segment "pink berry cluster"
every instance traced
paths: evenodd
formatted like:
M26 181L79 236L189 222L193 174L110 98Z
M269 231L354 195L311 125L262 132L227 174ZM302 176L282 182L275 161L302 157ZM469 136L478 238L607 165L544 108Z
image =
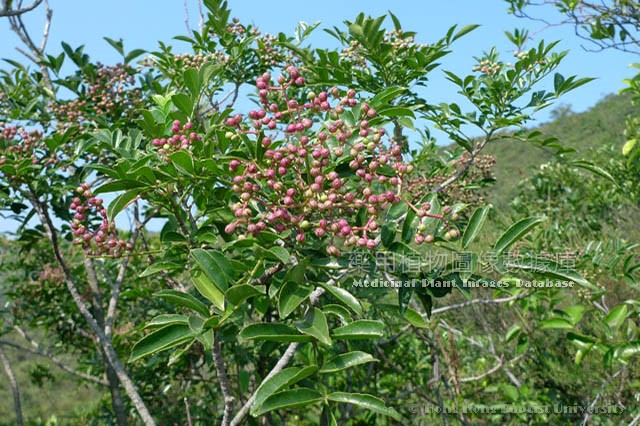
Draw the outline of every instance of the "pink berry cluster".
M442 213L438 214L428 213L432 206L428 202L422 204L420 208L415 212L419 219L419 223L417 227L416 234L414 240L416 244L430 243L434 242L435 236L431 233L426 232L429 230L428 221L433 218L442 220L447 230L443 237L447 240L456 239L461 235L458 230L450 227L447 217L453 220L457 220L457 214L452 212L451 206L445 205L442 209Z
M40 164L44 166L56 165L60 161L55 154L48 154L46 147L42 142L42 132L38 130L28 130L0 122L0 165L8 164L6 163L11 160L17 163L30 158L32 165Z
M152 145L159 149L156 151L166 159L169 154L182 149L189 150L193 142L201 140L201 136L192 130L193 126L193 122L188 122L183 125L179 120L175 120L172 125L172 136L165 138L157 138L152 141Z
M74 238L74 244L81 245L87 254L96 255L101 255L120 256L124 250L131 250L131 244L119 238L116 231L114 222L108 220L106 210L103 204L103 200L94 196L88 184L83 182L76 190L79 196L74 198L69 209L75 212L71 227ZM92 230L93 226L93 221L96 217L100 220L100 224L96 230Z
M84 86L85 90L83 95L68 101L55 101L48 106L55 116L59 127L64 128L74 124L79 124L100 116L109 116L116 120L134 113L137 107L142 101L141 91L135 87L134 69L130 65L118 63L112 66L106 66L98 62L95 71L92 75L84 75Z
M352 88L343 93L337 88L317 93L309 92L304 100L300 99L300 88L306 84L297 67L290 66L277 80L276 86L268 72L257 79L256 85L263 108L249 112L248 118L238 115L228 118L225 124L235 129L226 133L228 138L237 138L239 133L255 138L255 143L263 145L264 155L259 159L232 158L227 166L233 177L233 190L239 198L231 207L236 218L225 229L227 233L241 232L245 235L257 235L268 227L280 232L290 230L299 244L310 238L328 242L327 253L333 256L340 256L338 245L374 248L378 245L380 216L391 206L403 201L403 182L414 168L403 159L401 147L391 138L386 138L386 130L371 125L369 121L377 116L375 109L356 100L357 93ZM366 212L364 219L358 217L359 211ZM443 217L424 213L444 221ZM356 118L349 124L347 116Z

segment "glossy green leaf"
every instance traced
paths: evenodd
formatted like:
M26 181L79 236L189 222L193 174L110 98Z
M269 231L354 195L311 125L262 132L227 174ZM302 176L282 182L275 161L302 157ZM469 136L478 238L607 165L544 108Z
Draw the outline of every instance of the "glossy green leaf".
M145 328L152 328L163 327L172 324L181 324L188 325L189 317L185 315L177 314L163 314L158 316L157 316L147 323L145 324Z
M250 411L252 415L259 410L266 399L275 393L285 388L294 384L318 371L318 366L307 366L305 367L294 367L286 368L261 383L256 392L256 397Z
M123 193L117 196L109 205L107 209L107 216L110 221L113 221L116 216L132 202L136 199L140 192L140 189L134 189Z
M349 292L343 288L328 284L320 283L319 285L325 289L339 301L349 308L358 315L362 315L362 308L358 299Z
M476 237L482 228L489 212L492 206L488 205L489 206L485 206L477 208L472 215L462 237L462 245L463 249L468 248L471 243Z
M327 397L328 400L341 403L352 404L357 406L392 418L398 421L402 421L402 416L394 409L386 406L383 400L374 396L368 394L337 392L332 392Z
M394 100L403 94L407 91L406 87L393 86L386 88L377 94L369 101L369 105L374 108L378 109L384 106L390 102Z
M574 271L563 270L561 266L555 262L537 259L532 259L522 258L513 262L508 261L503 264L511 270L520 270L533 272L539 275L550 278L569 283L572 282L596 292L600 292L602 290L592 284L583 277Z
M193 68L188 68L190 69L185 70L183 74L185 84L187 88L196 99L201 89L201 80L200 75L197 70Z
M230 287L225 294L228 301L233 305L238 305L248 299L257 296L264 294L263 292L259 291L259 287L254 286L249 284L243 284Z
M278 296L278 309L280 318L286 318L310 295L314 288L310 286L306 286L290 281L281 286Z
M333 332L333 337L337 339L346 340L350 340L373 339L381 337L384 335L384 325L382 321L374 320L358 320L344 326L336 328Z
M124 180L117 180L106 183L97 188L93 191L95 195L102 193L107 193L128 190L136 188L144 188L147 184L141 181L122 179Z
M417 328L427 328L428 326L426 322L422 316L416 311L410 308L408 308L404 314L404 318L413 326Z
M194 176L195 172L195 167L194 163L193 158L189 152L184 150L179 150L169 155L169 159L178 171L189 176Z
M542 321L540 325L540 329L572 329L573 325L568 320L561 318L554 318Z
M322 396L318 391L307 388L295 388L297 389L288 390L276 393L267 398L263 403L260 408L251 413L255 418L270 411L282 409L290 409L302 407L308 405L317 403L323 400Z
M619 358L625 361L633 356L640 355L640 341L630 342L631 343L624 344L617 348L615 355Z
M171 99L174 105L182 112L188 116L192 115L194 105L193 100L187 95L183 93L172 95Z
M216 307L221 310L224 310L225 303L225 296L218 286L217 287L208 276L198 269L193 269L190 274L191 279L198 292L208 300Z
M589 171L599 176L604 178L617 185L618 183L614 177L607 171L601 167L591 162L584 160L577 160L570 163L573 166L581 168Z
M605 318L604 321L607 325L607 326L613 330L617 330L627 318L628 310L627 306L624 304L617 306L611 310Z
M276 323L255 323L247 326L240 331L239 335L242 339L249 340L263 340L279 342L304 342L312 340L311 336L302 334L295 329L284 324Z
M505 336L505 342L509 342L513 340L514 338L518 337L521 332L522 328L521 326L517 325L512 325L514 326L510 327Z
M328 324L324 313L318 308L315 307L307 313L303 322L297 324L297 329L303 333L312 336L321 342L327 345L331 345L332 341L329 334Z
M184 266L180 264L175 262L165 261L159 261L154 263L145 269L139 276L142 277L150 276L158 273L165 272L169 272L174 271L180 269L180 270L184 269Z
M163 290L154 294L155 296L166 300L173 304L193 310L207 317L209 316L209 311L206 305L202 302L193 296L193 295L175 290Z
M521 220L513 225L499 238L494 247L495 253L498 254L502 253L526 235L529 231L542 222L545 218L535 217L529 217Z
M359 351L354 351L339 355L325 362L319 372L324 374L327 373L332 373L346 369L354 366L377 361L373 356L365 352Z
M227 290L228 286L228 279L232 272L230 263L226 260L222 254L214 250L194 249L191 254L197 265L219 290L223 292Z
M342 323L347 323L352 321L350 312L346 308L341 305L335 304L329 304L327 305L323 305L322 308L325 315L334 315L340 319Z
M145 356L159 352L185 343L193 339L194 336L189 326L182 324L173 324L154 331L139 340L134 346L130 355L129 362L134 362Z

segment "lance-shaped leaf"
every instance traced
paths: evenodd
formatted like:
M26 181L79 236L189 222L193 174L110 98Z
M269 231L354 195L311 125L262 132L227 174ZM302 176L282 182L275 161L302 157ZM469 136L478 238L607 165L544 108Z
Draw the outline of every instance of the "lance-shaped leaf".
M209 316L209 312L207 306L202 302L190 294L175 290L163 290L153 294L156 296L166 300L173 304L193 310L207 317Z
M311 293L314 289L310 286L301 285L292 281L289 281L283 285L279 292L278 299L278 310L281 318L285 318L291 314Z
M297 408L323 401L323 396L318 391L307 388L298 388L296 389L288 390L273 394L263 402L260 408L251 413L255 418L267 412L280 409L288 409Z
M186 343L194 338L193 333L189 325L181 324L173 324L154 331L144 337L135 344L132 350L129 362L133 362L143 357Z
M190 253L198 266L206 275L218 288L222 292L226 291L228 287L228 281L233 274L231 265L221 253L213 250L195 249Z
M358 320L344 326L336 328L333 332L333 337L337 339L346 340L354 340L373 339L381 337L384 335L384 326L381 321L373 320Z
M477 208L471 217L462 237L462 245L463 249L466 249L476 237L480 231L484 223L491 208L491 205Z
M358 351L354 351L339 355L327 361L318 372L323 373L331 373L339 371L358 365L378 361L372 356L366 352Z
M552 261L536 259L530 259L524 258L511 262L505 262L504 266L511 270L520 270L529 271L542 276L556 279L561 281L572 282L596 292L601 292L602 290L592 284L576 272L569 270L563 270L562 266Z
M402 419L401 415L394 409L386 406L383 400L368 394L337 392L336 392L328 394L327 399L331 401L342 403L352 404L369 410L386 416L390 416L397 421L401 421Z
M231 304L236 306L248 299L257 296L265 294L259 290L263 289L249 284L243 284L230 287L225 294L227 299Z
M494 247L495 253L500 254L502 253L523 237L533 228L543 221L544 221L544 218L536 217L530 217L521 220L513 225L499 238Z
M119 195L110 203L107 212L107 216L109 220L113 220L116 216L132 202L134 201L141 191L140 187L135 189L130 190Z
M318 367L314 365L312 366L286 368L261 383L256 392L256 397L251 408L251 415L259 410L266 399L275 393L285 388L294 384L318 371Z
M361 315L362 313L362 308L358 299L346 290L336 286L319 283L319 285L329 292L332 295L342 303L356 313L356 314Z
M225 297L223 292L217 287L209 277L198 269L192 270L190 275L193 283L199 293L207 299L216 307L221 310L224 310Z
M295 329L284 324L276 323L257 323L246 326L239 334L240 337L246 340L263 340L281 342L305 342L311 340L311 336L307 335L301 334Z
M305 334L312 336L319 340L321 342L327 345L331 345L332 341L330 337L326 318L323 312L315 307L310 310L305 317L304 321L298 324L297 325L298 330Z

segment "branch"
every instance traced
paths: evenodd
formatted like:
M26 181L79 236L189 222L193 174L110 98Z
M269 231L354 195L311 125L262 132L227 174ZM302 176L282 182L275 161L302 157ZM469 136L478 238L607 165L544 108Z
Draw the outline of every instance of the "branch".
M23 7L19 7L18 9L11 9L11 7L8 0L4 0L2 3L2 9L0 9L0 17L15 17L21 15L30 11L34 9L40 5L44 0L36 0L31 4L27 6Z
M132 254L128 253L123 259L120 264L117 276L112 286L112 292L107 309L107 312L105 320L105 334L111 338L115 319L117 306L122 286L125 279L127 270ZM142 231L149 221L154 217L158 210L156 210L147 216L144 221L141 222L139 218L139 209L137 201L133 205L134 211L135 228L128 242L134 247Z
M198 7L199 19L199 29L202 33L204 26L204 22L205 22L202 5L202 0L198 0L197 3Z
M190 35L192 32L190 27L189 18L189 12L187 0L184 0L183 4L184 4L185 17L184 21L186 26L187 31Z
M504 356L499 357L497 365L483 373L479 375L459 379L459 382L471 382L480 380L500 370L505 366L513 363L519 360L524 357L524 353L504 363Z
M107 381L102 378L94 376L74 370L46 349L41 348L37 342L30 340L25 336L23 336L34 348L27 347L8 341L0 339L0 345L3 345L17 349L24 352L28 352L48 359L64 371L85 380L104 386L108 385Z
M508 303L517 300L521 299L527 296L527 292L524 292L519 294L512 296L504 298L490 299L475 299L457 304L446 306L439 308L433 309L431 313L432 315L466 307L478 304L497 304Z
M452 184L461 178L468 170L473 164L475 159L481 152L490 140L493 133L491 130L487 135L472 151L469 158L462 167L461 167L451 176L431 191L433 193L438 193L445 189Z
M14 373L10 363L4 351L0 347L0 362L4 368L8 378L8 382L12 392L16 417L16 424L19 426L23 425L22 411L20 398L20 394L18 384Z
M214 335L212 353L216 370L224 400L224 408L221 426L229 426L230 424L233 407L234 399L231 387L225 368L222 350L219 339L219 330L215 328Z
M291 342L281 357L276 364L263 380L260 384L234 417L229 425L230 426L238 426L249 412L252 405L256 397L258 388L276 374L283 370L293 357L299 345L299 342ZM325 290L319 286L313 291L309 297L311 304L316 304L318 300ZM343 271L335 278L330 279L326 285L333 286L348 273Z
M39 47L35 43L31 37L22 19L21 13L15 14L2 15L2 11L6 10L8 5L8 0L3 0L3 8L0 12L0 16L7 16L9 20L11 30L17 35L30 52L30 54L19 48L15 48L30 60L39 66L45 86L53 93L54 89L47 66L43 64L45 58L44 53L49 34L53 13L49 6L48 0L44 0L46 8L45 17L45 24L43 32L43 37ZM33 4L21 10L31 10L39 5L43 0L36 0Z
M299 342L291 342L277 363L261 383L261 385L275 375L284 369L294 355L299 345ZM238 426L247 415L257 395L257 391L255 391L232 420L229 426Z
M127 373L119 357L114 348L112 343L107 336L87 307L78 291L73 274L69 268L64 257L61 252L56 231L46 205L40 201L32 187L30 187L28 192L23 191L23 195L30 201L44 228L48 236L55 258L63 272L65 277L65 284L72 298L78 309L96 336L100 345L103 349L108 362L114 369L120 382L125 389L143 422L147 426L155 426L155 422L139 393L135 385Z

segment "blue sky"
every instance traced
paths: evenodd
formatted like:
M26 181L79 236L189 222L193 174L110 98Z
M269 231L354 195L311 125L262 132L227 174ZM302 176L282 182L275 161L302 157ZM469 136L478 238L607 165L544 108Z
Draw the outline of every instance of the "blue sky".
M512 47L505 38L504 31L527 27L537 38L531 45L542 39L548 41L561 40L558 49L571 51L559 70L565 76L576 74L581 77L594 77L598 79L566 96L559 102L571 105L574 111L582 111L592 106L605 95L616 92L623 87L622 80L634 74L628 65L634 60L634 56L613 50L595 53L586 51L582 46L592 47L584 41L577 38L570 27L554 27L544 29L540 23L515 18L507 13L507 3L501 0L395 1L370 0L366 2L337 0L308 1L273 0L269 2L230 0L232 14L243 22L257 25L263 32L292 34L299 21L313 22L321 21L324 28L340 25L344 19L352 20L360 11L378 17L390 9L400 20L406 30L417 31L417 42L425 43L440 39L451 25L481 24L480 28L457 42L451 54L442 60L442 68L461 74L470 73L474 58L495 45L506 61L512 60ZM116 39L124 38L126 51L138 48L153 50L158 46L158 39L169 43L172 36L186 34L184 2L180 0L165 1L151 0L71 1L50 0L54 15L48 47L48 53L56 54L61 51L60 42L64 41L75 47L84 43L85 51L95 59L108 64L119 60L117 53L103 40L104 36ZM432 103L458 101L454 87L442 77L442 70L436 70L424 95ZM0 58L24 59L14 50L19 43L5 19L0 19ZM25 16L25 20L35 39L39 40L44 16L41 10ZM328 47L335 46L333 38L318 30L313 42ZM197 28L198 17L196 0L187 0L192 28ZM549 111L542 111L536 117L542 122L549 120ZM6 221L1 221L0 232L15 228ZM548 9L544 17L553 21L560 17ZM175 41L177 51L184 51L187 47L184 43ZM551 87L552 81L547 81L547 87ZM439 143L449 142L440 138Z
M516 18L507 14L507 3L501 0L395 1L370 0L366 2L337 0L308 1L273 0L269 2L229 0L233 14L244 22L256 25L264 32L276 33L280 31L291 33L299 21L313 22L322 21L324 27L340 25L344 19L352 19L361 11L374 16L382 15L389 9L402 21L404 29L418 32L417 41L428 42L440 38L451 25L481 24L481 28L457 42L452 54L442 60L443 68L462 73L469 72L473 64L473 57L494 46L510 61L511 47L504 36L504 31L525 27L530 28L537 40L562 40L558 48L571 50L560 70L565 76L576 74L582 77L596 77L597 80L565 97L560 102L569 104L578 112L591 106L604 96L621 89L623 78L633 75L628 66L634 59L632 55L615 51L587 52L581 47L589 43L577 38L570 27L555 27L544 29L541 23ZM88 53L105 63L118 61L118 55L101 37L123 38L127 49L139 48L155 49L158 40L168 41L173 36L186 33L184 3L180 0L164 1L150 0L70 1L50 0L54 15L48 48L50 53L61 52L60 42L65 41L73 46L84 44ZM439 102L455 100L454 88L443 79L441 71L436 71L426 95L432 100ZM17 37L10 32L7 20L0 20L0 57L21 58L14 48L18 43ZM25 18L35 38L39 38L43 13L32 13ZM197 28L197 0L187 0L192 28ZM314 41L330 47L335 42L327 35L319 31ZM553 20L559 18L552 9L547 9L545 17ZM537 116L543 121L548 119L548 111ZM176 42L178 50L187 48L180 42Z

